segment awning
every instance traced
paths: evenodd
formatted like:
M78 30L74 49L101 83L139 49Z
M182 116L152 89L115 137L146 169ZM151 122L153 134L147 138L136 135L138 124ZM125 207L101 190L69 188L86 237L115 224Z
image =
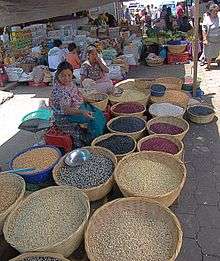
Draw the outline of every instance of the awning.
M76 12L89 9L98 6L103 5L114 2L121 1L119 0L61 0L4 0L0 0L0 27L1 27L34 21L46 19L53 17L60 16L68 15Z

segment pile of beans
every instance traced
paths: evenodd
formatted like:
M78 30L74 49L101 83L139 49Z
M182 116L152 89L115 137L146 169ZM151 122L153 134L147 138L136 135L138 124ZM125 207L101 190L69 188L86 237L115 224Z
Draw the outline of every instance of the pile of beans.
M64 240L71 236L87 218L88 214L88 207L85 195L81 192L71 187L59 188L61 187L51 187L48 189L39 191L37 196L35 193L28 196L19 206L18 210L11 215L10 218L5 235L8 242L12 244L15 248L19 248L25 250L24 252L30 252L39 248L46 248Z
M140 104L141 103L132 102L128 102L126 103L122 103L115 106L114 111L116 113L136 113L141 112L145 109L144 105Z
M95 187L100 185L107 181L112 175L114 170L114 165L111 159L108 158L102 155L100 155L92 153L90 158L84 162L79 166L75 167L71 167L66 165L64 165L60 168L59 173L58 179L59 183L76 187L80 189L83 189Z
M96 146L104 147L112 152L116 155L119 155L126 154L133 150L135 146L135 142L134 141L131 137L123 135L114 135L107 138L96 143Z
M39 257L36 256L32 257L28 257L18 260L19 261L62 261L61 259L50 257L44 256L46 257Z
M151 125L150 128L151 131L157 134L165 134L176 135L181 133L185 131L181 128L177 126L167 123L155 123Z
M197 105L199 106L194 106L190 108L189 109L188 111L193 114L199 116L206 116L211 114L214 113L214 110L210 108L203 106L201 106Z
M176 171L164 163L156 162L158 161L153 161L143 158L133 157L126 161L121 164L119 162L118 173L117 183L118 182L129 191L137 195L143 196L152 197L165 194L177 188L177 186L181 183L181 179L180 175L177 175Z
M156 116L173 116L175 117L180 116L184 114L184 109L179 106L174 105L169 103L158 103L160 104L154 103L156 104L152 104L149 109L150 114Z
M121 117L119 118L114 120L109 126L113 131L115 131L127 133L131 133L140 131L144 129L145 127L145 121L139 118L135 117Z
M59 153L54 149L49 147L42 147L40 148L34 148L30 150L23 153L14 159L12 167L15 168L32 168L36 169L33 172L41 171L46 169L52 166L60 157ZM26 173L23 172L22 174L30 174L30 172Z
M178 153L179 150L177 145L171 141L167 139L158 137L154 137L156 138L152 138L145 141L141 144L140 149L142 151L159 151L168 153L173 154L173 155Z
M148 206L146 203L133 202L133 204L125 202L121 203L117 202L114 206L107 207L101 210L98 215L90 220L90 225L88 229L88 244L89 258L94 257L92 260L113 260L122 261L126 260L139 261L161 261L170 260L175 251L176 240L178 237L177 229L171 217L164 211L159 209L160 207L156 205L152 205Z

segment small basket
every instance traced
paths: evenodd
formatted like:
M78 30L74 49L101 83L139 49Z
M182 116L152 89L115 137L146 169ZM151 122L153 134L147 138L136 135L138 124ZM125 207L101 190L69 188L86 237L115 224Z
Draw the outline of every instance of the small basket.
M141 152L133 153L123 158L118 164L115 171L114 176L116 182L120 190L125 197L131 197L135 196L139 197L144 197L151 200L154 200L168 207L172 205L179 196L183 187L185 183L186 177L186 168L182 161L169 154L161 152L150 151L150 152L143 151ZM124 167L129 169L129 164L135 164L135 160L141 160L139 159L145 160L149 160L153 162L163 163L165 165L169 166L170 169L180 177L180 181L178 185L173 189L168 192L155 195L148 195L140 191L136 192L129 188L129 185L127 184L127 180L120 178L124 175L122 171ZM146 175L148 175L151 173L150 168ZM136 183L135 178L131 181ZM128 163L128 165L124 165ZM138 168L137 163L136 166Z
M181 91L171 90L167 90L164 95L165 96L159 97L157 97L151 96L151 102L154 103L169 103L180 106L180 107L185 108L188 106L189 100L190 99L188 95Z
M112 175L107 181L100 185L99 186L85 189L79 189L87 195L90 201L95 201L100 199L106 196L111 190L114 183L113 174ZM117 161L117 159L115 155L110 151L105 148L96 146L92 147L83 147L86 149L96 154L105 156L111 159L115 167L116 167ZM65 157L61 158L57 165L54 167L53 172L53 177L56 184L61 186L62 185L66 185L61 183L60 184L58 177L60 174L60 169L64 164L64 158Z
M162 78L158 78L154 81L159 84L163 84L167 89L172 90L176 90L181 91L183 83L184 82L180 79L175 77L166 77Z
M119 116L117 117L112 119L107 123L107 127L110 132L112 133L116 133L124 135L128 135L132 137L137 140L138 140L143 137L144 132L146 128L146 124L147 124L145 120L143 118L136 116ZM110 126L114 121L119 119L120 118L122 117L133 117L141 119L145 124L145 126L142 130L135 132L131 133L127 133L115 131L110 128Z
M137 147L139 152L143 151L142 149L141 151L141 146L144 142L153 138L163 138L168 140L174 143L178 148L178 153L174 154L173 156L178 159L183 160L184 154L184 146L183 142L176 138L171 135L163 134L155 134L143 138L138 142Z
M187 111L188 117L191 122L199 124L207 124L213 121L213 120L215 116L215 112L212 107L204 105L195 105L190 107L189 107ZM206 115L196 115L191 112L190 113L190 108L195 107L199 107L197 106L204 107L213 111L213 113Z
M156 97L161 97L165 94L166 90L166 87L165 86L160 84L154 84L156 83L152 84L150 88L151 92L151 96Z
M15 174L1 174L0 172L0 183L2 183L3 185L2 191L0 193L2 193L4 192L4 183L10 183L12 188L14 186L21 188L14 202L6 209L2 212L0 214L0 235L2 234L2 230L4 225L5 220L7 217L16 207L23 198L25 193L25 182L23 178Z
M72 187L66 186L53 186L48 188L42 189L38 191L31 194L18 205L11 213L5 222L3 230L6 241L10 244L21 253L30 252L48 252L57 253L61 254L66 257L70 256L79 246L83 237L85 227L89 218L90 210L90 206L88 198L84 193L79 190ZM37 201L41 201L41 207L38 211L43 211L43 205L45 205L48 198L48 204L52 204L53 208L53 197L60 200L60 204L56 206L59 210L68 208L71 212L74 206L71 202L77 199L81 203L82 213L82 222L74 231L70 231L69 235L65 239L61 239L55 243L37 247L30 246L26 245L26 241L22 243L22 237L15 237L16 229L20 228L19 223L22 219L19 218L22 212L26 215L29 214L27 207L29 208L31 206ZM39 227L38 220L36 216L36 220L33 220L37 228ZM72 213L73 218L75 218L77 214ZM65 220L65 215L63 218L63 223ZM57 216L59 212L57 209ZM40 215L44 215L41 212ZM76 213L79 215L81 213ZM28 220L27 215L26 218Z
M9 260L10 261L23 261L28 258L35 257L46 257L55 258L59 260L57 261L70 261L70 260L63 257L63 255L53 253L43 252L38 252L32 253L34 252L30 253L32 252L28 253L22 254L14 258Z
M95 146L96 146L97 143L101 141L109 138L113 136L121 136L122 134L113 133L109 133L111 134L107 134L100 136L93 140L92 144L90 145ZM137 146L136 140L132 137L128 135L123 134L124 135L122 136L126 136L129 137L133 139L135 145L132 151L129 152L125 154L115 154L116 158L117 156L117 161L119 161L124 157L132 153L136 150L136 144Z
M167 46L168 48L169 53L174 54L180 54L184 52L186 48L186 45L169 45Z
M111 112L114 117L121 116L131 115L134 116L139 116L139 117L143 116L146 110L146 106L143 105L143 104L136 102L131 102L136 104L138 105L142 105L143 109L141 111L132 113L125 113L115 112L115 110L117 107L118 106L124 104L129 104L129 102L121 102L123 103L118 103L112 106L111 108Z
M152 259L152 255L148 258L148 247L150 248L147 243L140 241L138 245L138 240L133 240L133 238L137 238L137 232L134 228L130 235L127 228L130 228L130 224L126 224L126 218L124 221L122 216L126 216L128 212L133 216L141 220L153 219L154 220L163 220L168 227L173 240L170 246L169 256L165 256L163 260L170 261L174 261L177 257L181 249L183 232L182 232L180 223L175 215L171 211L171 210L153 201L140 197L132 197L126 198L117 199L106 204L100 208L94 213L89 222L85 235L85 248L90 261L105 260L119 260L115 257L111 256L119 252L124 252L124 249L129 249L127 256L122 259L131 261L135 255L136 251L142 252L142 256L146 257L149 260L157 260L156 256L157 254L153 249L153 256L155 252L155 258ZM99 242L100 234L104 228L106 235L106 245L110 238L109 235L111 232L111 240L115 241L125 235L127 235L129 241L126 240L121 248L118 247L117 241L113 244L115 247L108 249L108 245L104 246L107 250L106 252L100 249L103 242ZM158 242L158 235L155 234L155 242ZM112 223L116 224L114 228L110 225ZM124 222L122 228L120 226L121 222ZM105 220L110 220L111 223L105 222ZM159 236L164 232L160 231ZM121 216L117 214L121 212ZM138 260L138 256L137 258L134 260Z
M173 125L174 125L183 129L184 130L183 132L179 134L173 135L172 136L177 138L178 140L182 141L185 136L187 133L189 129L189 125L187 121L183 119L175 117L169 116L171 117L156 117L147 122L147 129L149 134L157 134L150 130L151 125L157 123L167 123Z
M108 103L108 95L103 93L93 93L91 94L87 94L85 97L88 102L93 105L100 109L100 110L105 111ZM99 99L99 101L96 100Z

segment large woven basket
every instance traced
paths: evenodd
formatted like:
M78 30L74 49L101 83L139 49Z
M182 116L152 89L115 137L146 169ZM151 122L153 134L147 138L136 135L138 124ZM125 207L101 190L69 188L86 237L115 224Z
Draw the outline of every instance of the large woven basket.
M182 141L185 136L187 133L189 129L189 125L187 121L183 119L175 117L170 116L168 117L156 117L147 122L147 129L149 134L157 134L150 130L151 125L157 123L167 123L173 125L174 125L183 129L184 131L182 133L174 135L171 135Z
M107 127L110 132L112 133L116 133L124 135L128 135L132 137L137 140L143 137L146 127L146 123L147 124L145 120L141 117L135 116L119 116L117 117L112 119L107 123ZM113 124L111 123L117 120L122 117L133 117L138 118L145 122L145 127L141 130L136 132L130 133L119 132L112 129L111 129L110 125Z
M168 48L169 53L174 54L180 54L184 52L186 48L186 47L185 43L184 45L169 45L167 46Z
M111 103L113 105L117 103L124 102L138 102L144 105L146 105L148 103L150 96L150 94L146 94L141 91L135 90L137 89L125 89L121 95L119 96L111 95L109 96L109 100Z
M178 90L180 91L182 87L183 83L183 82L180 78L172 77L166 77L162 78L158 78L154 81L159 84L163 84L167 89L174 90Z
M150 86L155 80L155 78L138 78L134 79L128 79L120 82L115 85L116 89L118 87L122 89L135 89L139 91L141 91L145 93L148 91L149 91Z
M189 100L190 99L188 95L181 91L171 90L167 90L163 96L159 97L151 96L151 102L154 103L162 103L164 102L169 103L180 106L180 107L185 108L188 106Z
M90 145L95 146L96 146L97 143L101 141L109 138L113 136L121 136L122 134L112 133L108 134L107 134L100 136L93 140L92 144ZM115 156L117 157L117 161L119 161L124 157L132 153L136 150L136 144L137 146L136 140L132 137L128 135L123 134L123 135L123 136L127 136L127 137L129 136L133 140L135 145L132 151L129 152L125 154L116 154Z
M64 256L70 256L73 251L77 249L80 244L83 237L85 227L87 223L90 213L90 207L88 197L84 193L79 190L72 187L66 186L53 186L48 188L40 190L31 194L14 209L9 216L5 222L3 230L6 241L10 244L21 253L30 252L49 252L62 254ZM23 231L23 237L21 236L17 237L16 234L18 229L20 232L21 227L19 223L22 219L22 212L25 217L26 222L35 222L36 226L36 229L41 229L48 227L52 236L54 232L51 229L48 223L52 217L51 214L49 220L47 215L45 218L44 224L38 224L39 219L33 220L32 216L30 216L28 221L29 209L30 207L36 203L34 202L41 200L41 206L39 215L43 216L44 207L46 203L51 204L54 209L54 206L57 210L56 212L58 216L54 216L54 220L61 217L60 215L64 209L70 210L69 216L72 210L73 220L75 216L76 216L74 212L74 206L71 202L77 199L81 203L81 207L83 215L83 221L75 231L70 231L69 235L63 240L58 241L54 244L37 247L33 247L27 244L21 239L27 240L27 231ZM60 204L54 205L53 197L60 200ZM64 215L60 226L62 231L62 222L65 222L65 217ZM78 216L80 214L77 212Z
M190 106L187 111L188 117L191 122L199 124L207 124L213 121L214 117L215 117L215 113L212 107L204 105L199 105L200 106L205 107L212 110L213 112L213 113L206 115L196 115L191 112L190 113L190 108L193 107L197 107L198 105L193 105L195 106Z
M172 155L166 153L160 152L149 152L144 151L140 152L134 153L125 157L119 162L117 166L114 174L115 180L120 190L125 197L137 196L144 197L149 199L154 200L168 207L172 205L179 196L183 187L185 183L186 177L186 168L182 161L178 160ZM134 162L141 159L144 161L146 160L146 165L148 160L154 162L163 164L169 167L174 173L180 177L180 183L173 189L166 193L162 193L155 195L149 195L146 193L139 191L133 191L130 184L128 184L128 180L122 179L122 173L123 168L129 168L133 163L138 169L138 165ZM134 176L132 182L138 184ZM146 174L147 176L152 172L149 170Z
M0 194L4 193L3 194L6 196L10 198L13 187L19 188L16 199L12 203L9 207L2 212L0 212L0 236L2 233L3 226L7 216L9 215L11 211L13 211L19 203L23 198L25 193L25 182L23 178L15 174L0 174L0 185L1 189ZM4 184L6 184L9 183L11 187L11 191L4 191Z
M100 110L105 111L108 103L108 95L104 93L92 93L90 94L86 94L85 97L88 102L93 105L100 109ZM98 99L99 101L96 100Z
M184 146L183 142L171 135L163 134L155 134L143 138L138 142L137 147L139 152L142 151L141 148L142 143L149 140L153 138L163 138L168 140L174 143L178 148L178 152L175 154L173 156L178 159L183 160L184 154Z
M27 259L27 258L36 257L46 257L55 258L59 260L60 261L70 261L70 260L63 257L63 255L59 254L44 252L34 252L36 253L32 252L33 253L29 252L31 253L25 253L18 256L14 258L9 260L10 261L23 261Z
M87 195L90 201L95 201L100 199L106 196L111 190L114 183L113 174L112 175L105 183L104 183L98 186L90 188L84 189L79 189L82 191ZM105 156L111 159L114 165L114 167L116 167L117 161L117 159L115 155L110 151L105 148L100 147L96 146L91 146L93 147L83 147L92 152L96 154ZM60 168L65 165L64 160L64 156L58 163L53 170L53 176L54 180L57 185L65 185L60 182L58 178L60 174Z
M182 244L182 239L183 233L181 229L181 226L177 218L171 211L171 210L153 201L140 197L132 197L126 198L117 199L104 205L94 213L89 222L85 235L85 246L88 257L90 261L105 260L120 260L115 256L118 256L126 250L127 256L123 260L135 261L154 260L174 261L177 257L180 251ZM146 224L149 219L153 220L152 225L160 220L165 223L168 228L168 232L172 238L169 254L165 257L157 258L158 253L148 245L147 235L145 235L143 231L144 225L136 230L132 231L132 225L130 225L129 219L126 220L127 213L131 214L136 225L135 217L139 223L139 220L146 220ZM159 244L164 245L163 240L158 240L164 232L160 230L157 232L153 229L152 229L155 242L163 241ZM102 233L106 233L106 240L100 241ZM114 241L112 248L108 248L109 244L109 240ZM122 241L121 246L118 245L118 239L123 238ZM158 250L160 254L165 252L163 252L160 247ZM150 230L150 221L148 227ZM105 222L105 220L109 220L109 222ZM119 225L123 222L123 226ZM110 224L113 223L114 227Z
M123 103L118 103L112 106L111 108L111 112L114 117L121 116L129 115L136 116L143 116L146 110L146 105L145 107L142 103L141 105L143 106L143 109L141 111L133 113L120 113L115 111L115 110L117 107L118 106L124 104L128 104L125 102L121 102ZM138 106L139 105L141 104L137 102Z

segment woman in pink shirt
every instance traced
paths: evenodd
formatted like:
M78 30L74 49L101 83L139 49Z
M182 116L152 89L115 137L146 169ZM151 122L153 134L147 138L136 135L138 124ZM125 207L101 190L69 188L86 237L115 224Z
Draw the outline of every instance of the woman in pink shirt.
M79 57L77 51L77 47L75 43L70 43L68 46L69 53L67 55L66 59L68 63L72 65L74 71L76 69L80 69L81 65Z

